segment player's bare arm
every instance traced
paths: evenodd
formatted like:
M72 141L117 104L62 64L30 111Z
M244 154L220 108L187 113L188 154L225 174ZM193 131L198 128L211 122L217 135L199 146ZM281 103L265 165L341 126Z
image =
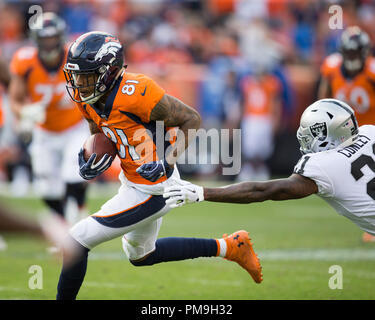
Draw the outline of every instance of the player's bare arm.
M204 200L214 202L243 203L261 202L268 200L287 200L304 198L318 192L318 187L314 181L298 174L292 174L289 178L265 181L263 182L245 182L234 184L219 188L205 188L186 182L182 184L169 187L164 190L164 198L168 198L166 202L173 208L189 203L199 202Z
M25 79L21 76L14 74L11 77L9 88L9 95L10 103L12 110L19 119L20 115L20 112L22 108L22 107L25 103L25 99L27 96L27 89Z
M268 200L286 200L303 198L318 192L318 188L315 182L298 174L292 174L289 178L273 180L262 182L245 182L220 188L204 188L204 199L207 201L218 202L243 203L262 202Z
M325 77L322 77L319 85L318 92L318 98L321 99L327 98L332 96L332 92L329 80Z
M181 185L177 185L166 188L163 197L168 198L165 202L173 207L178 207L184 204L204 201L234 203L244 204L256 202L262 202L268 200L273 200L277 201L303 198L318 192L318 187L314 181L298 174L293 174L289 177L284 179L279 179L262 182L245 182L226 186L218 188L206 188L186 182Z
M87 121L89 125L89 128L90 132L92 135L98 133L102 132L95 122L93 120L89 119L86 118Z
M8 66L4 60L0 59L0 83L7 88L9 86L10 80L10 75L9 71Z
M166 160L170 165L174 165L180 155L187 148L193 137L188 135L188 129L199 129L201 122L201 118L198 112L175 97L165 94L155 107L153 109L150 116L150 121L164 121L164 125L167 127L178 127L184 135L184 139L177 137L175 144L175 148L173 153L166 156Z

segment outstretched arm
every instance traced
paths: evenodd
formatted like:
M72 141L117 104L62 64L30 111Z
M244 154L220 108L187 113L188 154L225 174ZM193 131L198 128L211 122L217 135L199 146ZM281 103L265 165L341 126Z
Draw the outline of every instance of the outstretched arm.
M220 188L204 188L204 200L208 201L219 202L244 203L261 202L267 200L286 200L303 198L318 192L317 184L312 180L304 177L298 174L292 174L289 178L283 179L272 180L264 182L245 182Z
M172 207L178 207L188 203L199 202L204 200L214 202L241 203L245 203L260 202L268 200L286 200L303 198L318 192L318 188L315 182L298 174L292 174L289 178L273 180L262 182L245 182L226 186L219 188L204 188L187 182L181 185L176 185L165 189L164 194L164 198L170 198L165 202Z

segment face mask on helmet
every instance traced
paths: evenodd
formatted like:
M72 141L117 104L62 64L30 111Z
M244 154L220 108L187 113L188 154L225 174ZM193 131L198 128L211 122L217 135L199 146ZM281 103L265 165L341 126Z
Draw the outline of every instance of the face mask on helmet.
M359 53L355 51L349 51L343 53L343 62L345 69L351 72L355 72L360 70L363 68L365 61L365 57L364 57Z
M50 12L47 12L43 14L42 28L36 29L32 29L30 36L35 42L38 48L39 56L44 63L51 66L60 62L60 60L64 51L65 38L64 34L65 34L66 25L64 21L55 14Z
M343 62L345 69L351 72L356 72L360 71L363 67L365 63L370 47L370 43L368 35L359 28L355 26L354 27L350 27L345 30L341 37L340 50L343 56Z
M96 102L107 92L107 88L103 82L105 78L107 72L109 68L108 66L102 66L96 70L81 72L67 69L67 65L64 69L64 73L66 78L68 91L72 99L77 102L92 104Z
M38 49L40 58L46 63L48 64L52 64L58 60L61 56L63 52L63 42L60 36L52 36L54 37L43 38L39 38L37 41Z

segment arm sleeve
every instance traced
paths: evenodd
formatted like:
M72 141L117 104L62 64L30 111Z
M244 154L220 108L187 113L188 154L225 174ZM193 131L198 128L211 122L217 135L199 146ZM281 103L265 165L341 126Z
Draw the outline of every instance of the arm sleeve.
M155 81L148 77L143 75L140 79L138 84L136 85L136 89L134 93L133 102L129 107L129 111L138 116L143 122L148 123L150 120L150 116L151 112L155 106L161 99L165 95L165 90L160 87Z
M32 63L31 63L35 53L35 49L31 47L26 47L18 50L13 56L10 63L10 72L16 75L22 76L22 77L26 75L26 74L30 68Z
M298 162L294 168L294 173L301 175L314 181L318 187L318 195L325 197L334 197L334 188L332 183L329 177L319 163L316 156L315 158L313 155L304 155Z
M321 66L320 69L321 76L325 78L328 78L330 74L330 69L327 65L327 61L325 60Z

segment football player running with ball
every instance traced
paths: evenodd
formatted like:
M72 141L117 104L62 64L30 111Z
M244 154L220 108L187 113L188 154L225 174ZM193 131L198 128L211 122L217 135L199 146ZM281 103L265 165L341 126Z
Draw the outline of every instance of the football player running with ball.
M37 47L23 47L15 53L10 64L11 80L9 88L10 105L19 121L19 128L21 132L32 132L32 142L30 146L30 152L34 183L36 193L40 196L51 211L65 217L67 200L74 199L71 214L72 218L71 223L76 222L82 216L87 216L85 208L85 195L87 187L87 182L79 176L76 155L85 139L89 136L88 127L81 114L69 97L66 91L63 68L67 52L65 45L65 22L54 13L42 13L42 27L31 31L31 35Z
M302 115L297 135L303 156L296 165L293 173L289 178L259 182L245 182L220 188L206 188L185 182L180 186L167 187L164 194L164 198L169 198L166 202L172 207L178 207L188 203L193 203L205 200L214 202L243 203L261 202L267 200L286 200L303 198L316 193L329 204L341 215L345 216L360 227L364 231L375 236L375 125L364 125L358 128L353 109L347 104L335 99L322 99L309 106Z
M102 132L116 145L121 163L122 171L120 175L121 185L117 194L103 205L99 211L73 226L70 232L71 236L81 247L84 252L75 265L68 267L64 262L58 285L57 299L75 299L85 276L89 251L97 245L117 237L122 237L123 248L133 266L145 266L163 262L205 257L213 257L220 256L237 263L245 269L258 284L262 281L261 267L246 231L239 231L220 239L206 239L169 237L157 239L163 216L170 210L163 197L164 188L177 184L181 181L175 164L178 157L187 147L192 137L187 134L189 129L198 129L200 125L200 116L196 111L179 100L169 95L157 84L145 75L125 72L123 47L117 38L104 32L89 32L81 36L71 45L64 70L70 95L88 122L92 134ZM89 180L99 175L108 168L113 160L110 155L106 154L97 160L95 152L85 161L83 149L79 154L80 175ZM156 138L161 121L163 139L169 128L179 127L184 137L178 135L165 143L167 147L173 145L173 151L167 154L168 148L158 148Z

